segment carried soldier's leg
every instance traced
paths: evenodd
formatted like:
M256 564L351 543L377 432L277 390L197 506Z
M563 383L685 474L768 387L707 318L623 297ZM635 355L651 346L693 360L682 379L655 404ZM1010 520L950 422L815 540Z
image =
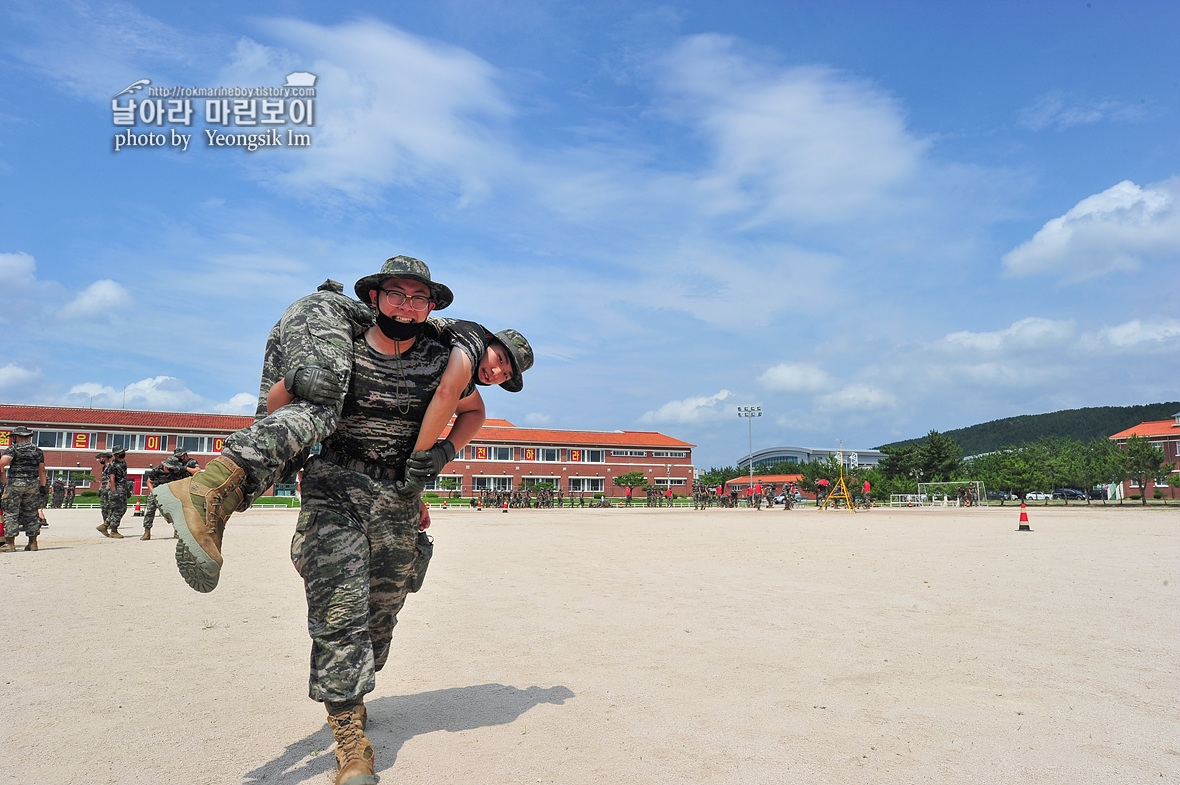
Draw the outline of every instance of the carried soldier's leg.
M289 306L267 343L256 423L229 436L220 455L195 475L157 488L158 506L179 535L176 552L177 567L190 587L206 593L216 587L223 562L221 548L225 524L233 512L246 509L316 443L334 432L343 406L343 391L332 405L319 405L300 399L265 417L267 392L290 370L312 366L326 369L335 375L346 391L352 368L352 342L360 324L338 309L342 305L320 300L304 300Z
M109 488L104 485L99 490L100 510L102 518L102 522L96 529L105 537L109 537L109 526L108 522L109 514Z

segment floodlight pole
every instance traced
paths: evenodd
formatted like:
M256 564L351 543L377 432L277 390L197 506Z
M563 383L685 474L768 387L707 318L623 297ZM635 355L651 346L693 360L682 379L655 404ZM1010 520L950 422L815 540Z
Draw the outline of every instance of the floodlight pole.
M751 494L754 485L753 478L753 462L752 439L752 418L757 417L761 417L762 413L761 406L738 406L737 408L739 417L747 418L748 425L749 447L749 462L750 476L749 486Z

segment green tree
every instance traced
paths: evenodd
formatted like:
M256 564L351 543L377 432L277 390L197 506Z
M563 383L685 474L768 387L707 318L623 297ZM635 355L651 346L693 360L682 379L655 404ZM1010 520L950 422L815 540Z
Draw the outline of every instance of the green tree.
M1141 492L1142 505L1147 506L1147 485L1149 481L1164 481L1173 466L1167 462L1165 453L1153 445L1144 437L1133 435L1127 439L1126 444L1127 467L1129 476L1138 482Z
M636 471L614 477L613 484L618 487L626 487L631 489L638 488L642 490L646 488L647 483L643 473L639 471Z
M731 466L722 468L713 467L707 472L701 475L700 480L707 485L711 486L722 485L727 481L741 476L748 475L748 470L746 471Z
M919 459L922 482L936 482L953 481L958 479L962 466L962 450L954 440L940 433L936 430L931 430L920 448Z
M459 482L453 478L443 478L438 481L439 488L449 492L450 498L458 498L459 494Z

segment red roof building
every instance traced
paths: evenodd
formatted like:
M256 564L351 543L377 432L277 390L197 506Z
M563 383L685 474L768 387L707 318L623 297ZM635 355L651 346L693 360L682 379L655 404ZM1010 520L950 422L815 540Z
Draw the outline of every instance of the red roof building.
M671 487L675 495L690 495L693 478L692 444L655 432L570 430L519 428L504 419L488 419L471 443L441 472L439 483L450 479L465 496L483 490L515 490L523 484L551 483L565 494L602 494L613 497L625 496L625 488L613 486L614 477L638 471L652 484ZM97 452L119 446L127 448L128 473L140 493L144 472L169 456L178 445L186 448L202 467L220 451L227 435L254 422L252 416L9 405L0 405L0 450L8 446L11 429L22 424L35 432L34 441L45 452L47 469L52 479L86 472L98 477ZM79 482L80 489L96 484Z
M1109 438L1125 449L1128 437L1137 436L1148 439L1149 443L1163 451L1167 460L1173 464L1172 474L1180 474L1180 411L1174 415L1172 420L1148 421L1114 434ZM1164 493L1165 498L1175 499L1180 497L1178 489L1166 484L1155 485L1149 479L1146 493L1153 495L1157 489ZM1122 489L1124 495L1144 493L1136 480L1128 480Z

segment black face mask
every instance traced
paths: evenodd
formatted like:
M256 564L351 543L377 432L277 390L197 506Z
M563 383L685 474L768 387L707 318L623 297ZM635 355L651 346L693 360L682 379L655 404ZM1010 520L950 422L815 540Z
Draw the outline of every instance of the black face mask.
M376 318L376 323L382 333L389 339L399 341L415 338L425 329L425 322L401 323L394 318L378 311Z

